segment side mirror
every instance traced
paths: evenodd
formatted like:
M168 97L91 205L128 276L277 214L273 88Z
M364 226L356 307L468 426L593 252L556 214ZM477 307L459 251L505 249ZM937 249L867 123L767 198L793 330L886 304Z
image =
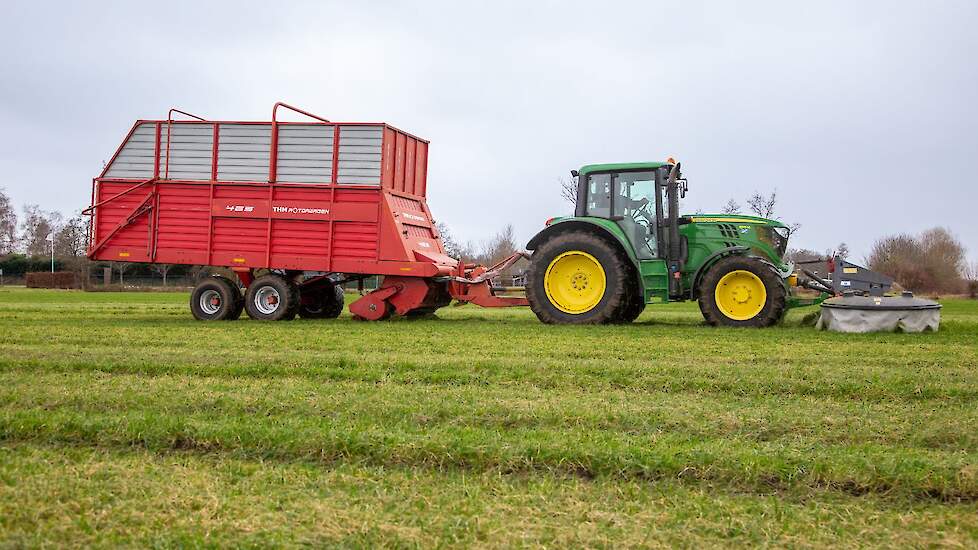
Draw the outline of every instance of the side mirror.
M577 177L579 176L579 172L576 170L571 170L570 172L571 176L576 178Z
M676 181L679 192L680 198L685 198L688 190L688 184L687 179L683 178L681 179L677 179Z

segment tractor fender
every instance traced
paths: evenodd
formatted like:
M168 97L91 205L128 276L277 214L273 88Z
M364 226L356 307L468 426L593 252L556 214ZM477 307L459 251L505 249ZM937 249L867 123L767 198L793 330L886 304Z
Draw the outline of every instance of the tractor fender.
M604 224L613 224L613 222L596 218L577 218L564 221L558 221L538 232L526 245L527 250L535 250L539 245L553 237L566 232L577 230L591 232L598 235L615 244L626 256L637 274L641 273L639 262L635 256L630 244L625 239L624 235L610 229ZM644 292L644 283L641 276L636 276L639 291Z
M714 252L703 261L692 277L689 291L690 299L698 299L700 279L717 261L724 257L736 254L745 255L751 250L746 246L734 246L721 249Z

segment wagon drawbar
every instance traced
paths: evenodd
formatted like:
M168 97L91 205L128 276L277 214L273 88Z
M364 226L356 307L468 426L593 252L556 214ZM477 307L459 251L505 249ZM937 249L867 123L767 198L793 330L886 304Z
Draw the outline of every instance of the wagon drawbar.
M350 311L361 319L378 320L395 314L408 316L432 312L454 299L487 307L527 305L526 298L494 295L490 279L520 259L519 253L494 266L469 266L447 255L426 201L428 141L384 123L335 122L281 102L273 105L271 121L213 121L172 108L166 120L138 120L93 184L88 256L91 260L200 265L231 268L246 288L222 276L209 277L196 286L191 297L191 311L200 320L237 319L244 310L254 319L281 320L296 317L336 317L343 309L342 283L382 275L380 287L350 304ZM288 109L310 118L309 122L278 121L279 109ZM174 120L175 113L187 118Z

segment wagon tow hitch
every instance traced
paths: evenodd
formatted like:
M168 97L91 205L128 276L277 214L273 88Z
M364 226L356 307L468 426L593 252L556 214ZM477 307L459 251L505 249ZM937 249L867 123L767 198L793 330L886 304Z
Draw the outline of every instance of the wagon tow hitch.
M349 306L350 311L356 318L368 320L379 320L387 318L393 313L408 315L433 311L455 300L462 304L471 303L484 307L505 307L530 305L525 297L498 296L493 291L491 280L523 258L529 258L530 253L519 251L488 268L480 265L466 266L461 260L449 274L427 278L396 276L385 276L380 288L363 296Z
M495 294L491 285L491 280L521 259L529 259L530 253L523 251L518 251L491 267L475 266L466 270L464 263L460 261L456 272L460 274L447 277L449 294L461 304L471 303L484 307L499 307L526 306L530 304L525 297L499 296Z

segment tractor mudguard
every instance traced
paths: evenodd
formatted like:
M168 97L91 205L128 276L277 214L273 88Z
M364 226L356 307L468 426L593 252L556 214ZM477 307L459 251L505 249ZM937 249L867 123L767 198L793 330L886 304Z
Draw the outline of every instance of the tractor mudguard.
M746 255L751 249L745 246L734 246L721 249L714 252L703 261L692 277L689 291L690 299L698 299L698 290L701 277L715 262L724 257L735 254L741 254Z
M537 233L526 245L527 250L534 250L543 241L563 232L576 230L595 231L604 236L611 237L612 242L616 242L634 266L638 269L639 263L630 244L617 225L612 221L600 218L582 218L578 217L565 220L556 220L549 226Z

